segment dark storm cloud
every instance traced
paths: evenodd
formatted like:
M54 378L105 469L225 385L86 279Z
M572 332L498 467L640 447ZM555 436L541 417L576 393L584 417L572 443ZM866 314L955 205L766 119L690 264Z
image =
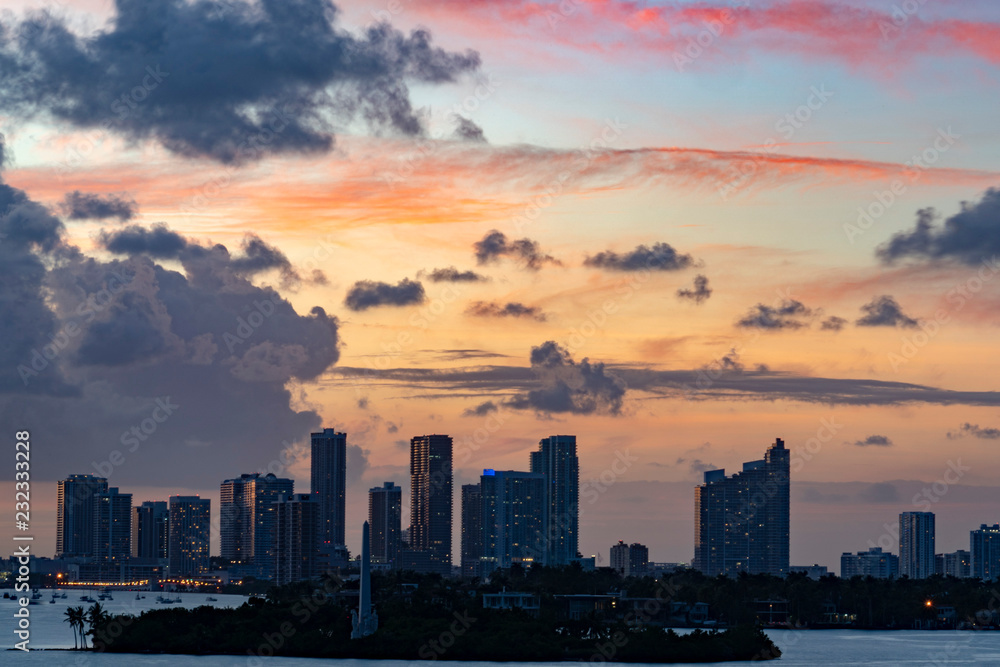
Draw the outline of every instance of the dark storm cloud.
M634 250L621 254L611 251L604 251L584 259L584 265L604 269L629 272L646 270L673 271L684 269L696 265L695 261L691 255L678 253L670 244L658 242L651 247L644 245L637 246Z
M875 298L870 302L862 306L861 310L865 314L855 322L857 326L874 327L878 326L910 328L918 327L918 321L905 315L899 305L892 296L882 295Z
M546 321L546 316L539 308L525 305L517 302L509 302L502 305L495 302L490 302L478 301L473 303L467 308L466 313L473 316L480 317L502 317L529 318L538 321Z
M218 12L219 3L206 0L118 0L110 26L87 35L75 33L62 18L37 11L21 21L6 21L0 32L0 111L26 119L46 115L81 128L100 128L133 140L155 140L174 153L232 163L255 160L269 153L324 153L334 145L333 125L359 117L375 129L415 135L424 131L409 98L408 83L443 84L479 68L480 58L476 52L455 53L432 47L430 33L418 29L406 35L381 22L355 36L335 26L339 11L329 0L227 2L226 11Z
M452 267L433 269L426 277L432 282L474 282L487 281L486 277L471 270L461 271L452 266Z
M863 447L871 446L882 447L892 446L893 442L887 436L881 435L872 435L863 440L859 440L852 443L856 446Z
M345 306L354 311L363 311L373 307L384 306L405 306L423 303L426 298L425 290L420 282L407 279L403 279L396 285L368 280L358 281L349 289L344 302Z
M454 117L456 126L453 135L455 139L463 141L483 143L487 142L482 128L471 120L456 114Z
M709 283L708 278L703 275L697 275L694 279L694 284L693 288L682 288L677 290L676 294L678 298L693 300L696 304L700 304L709 298L714 290L708 287Z
M540 413L610 414L617 415L621 413L626 386L622 379L606 371L603 363L591 364L586 357L578 364L573 361L569 352L554 341L548 341L532 349L530 357L531 369L536 379L536 387L509 400L506 404L517 409L530 409Z
M462 414L467 417L474 416L485 416L491 413L498 411L498 407L496 403L492 401L485 401L471 408L464 410Z
M145 254L158 259L177 259L188 246L188 240L181 235L172 231L163 223L158 223L149 228L138 225L130 225L120 230L112 232L102 230L98 239L105 249L115 254L132 255Z
M33 437L49 444L49 455L40 459L33 470L39 479L53 480L74 472L96 472L110 478L113 484L141 484L153 479L181 480L197 489L212 486L234 459L251 469L281 468L280 454L289 443L305 438L322 423L315 411L295 409L288 382L313 380L339 360L338 322L319 307L302 316L274 289L253 284L245 274L234 270L224 246L201 247L175 235L165 248L161 242L172 232L143 234L127 227L119 242L132 241L130 258L104 261L89 257L62 239L62 222L17 190L0 182L0 298L4 313L0 326L0 421L31 430ZM181 260L184 272L167 269L155 263L153 253ZM193 463L189 445L206 443ZM154 431L138 430L142 424L154 424Z
M828 331L840 331L847 323L847 319L837 316L828 316L821 324L820 329Z
M877 249L876 253L885 263L907 258L936 260L941 259L953 259L969 265L976 265L1000 253L1000 189L990 188L979 202L963 202L960 212L946 219L940 230L934 226L938 214L932 209L921 209L917 214L917 222L913 231L896 233L888 242Z
M246 235L242 242L243 255L232 260L230 264L233 270L238 273L253 274L274 269L279 269L286 272L292 271L292 266L286 255L276 247L265 242L258 236L252 233Z
M948 439L957 439L969 435L981 439L986 439L993 440L1000 439L1000 429L996 428L982 428L975 424L965 423L956 431L947 433Z
M102 220L115 218L123 222L130 220L137 214L137 204L133 200L114 195L103 196L87 193L76 190L65 195L62 205L62 210L70 220Z
M757 328L774 330L785 329L797 329L808 325L800 319L812 315L813 311L795 299L784 299L778 307L769 306L759 303L748 311L744 317L737 321L736 326L743 328Z
M542 252L537 242L527 238L511 241L501 232L497 230L492 230L479 241L475 242L474 249L478 264L486 264L504 257L509 257L524 262L525 266L532 270L538 270L546 263L561 265L560 261L549 255Z

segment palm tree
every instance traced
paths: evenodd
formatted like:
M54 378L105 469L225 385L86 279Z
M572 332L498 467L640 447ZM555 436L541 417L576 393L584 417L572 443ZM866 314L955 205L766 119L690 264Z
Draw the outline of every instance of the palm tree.
M96 634L96 632L104 623L108 618L108 614L99 603L94 603L86 613L85 618L90 627L89 632L92 636ZM80 609L81 613L83 612L82 606Z
M71 608L72 616L71 624L78 630L80 638L80 644L81 648L86 649L86 636L84 632L84 620L85 614L83 606L78 606L80 607Z
M75 609L70 607L68 607L65 612L65 617L64 621L70 623L73 631L74 639L74 650L78 649L77 629Z

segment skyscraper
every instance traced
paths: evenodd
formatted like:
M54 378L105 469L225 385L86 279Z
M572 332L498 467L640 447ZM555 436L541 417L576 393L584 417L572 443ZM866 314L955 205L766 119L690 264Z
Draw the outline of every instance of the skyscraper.
M899 515L900 576L908 576L912 579L921 579L929 577L934 574L936 569L935 556L935 515L930 512L904 512Z
M397 566L400 545L401 523L401 488L392 482L384 482L383 486L371 488L369 492L369 517L372 562Z
M1000 576L1000 524L988 525L982 524L979 529L970 531L970 540L971 576L983 580L991 581Z
M132 556L137 558L152 559L166 559L168 553L169 533L168 506L166 501L144 501L141 506L133 508L132 521Z
M544 474L547 480L546 554L544 562L549 565L566 565L578 555L579 527L579 464L577 454L576 435L553 435L540 441L538 450L530 454L530 472Z
M431 569L446 575L450 574L452 555L452 525L453 489L452 460L453 442L451 436L434 434L411 438L411 515L410 550L429 553Z
M277 477L273 474L250 473L222 482L220 489L220 537L222 557L232 563L252 564L255 576L268 579L274 576L273 543L274 502L281 495L292 495L294 480Z
M93 525L94 521L94 495L108 491L107 479L88 474L75 474L57 482L57 538L56 551L58 557L88 557L94 555Z
M319 512L320 504L312 494L290 494L279 496L274 503L275 516L274 525L274 537L275 583L280 586L291 582L316 578L320 573L318 554L320 517Z
M210 512L210 499L202 499L198 496L170 496L169 501L169 543L168 552L170 576L178 576L198 574L207 571L209 566Z
M336 551L337 547L345 544L346 433L337 432L331 428L325 428L323 431L311 434L311 492L319 502L321 551L328 556Z
M789 480L790 465L789 452L780 438L768 449L763 460L744 463L742 471L727 478L724 470L707 471L704 475L704 483L695 489L695 550L693 567L710 576L721 574L733 576L740 572L765 573L781 576L788 574L789 560Z
M514 563L520 563L526 566L536 563L543 563L546 554L547 488L547 478L543 474L526 472L485 470L481 478L481 496L483 541L481 565L481 575L485 576L497 568L508 568Z
M122 562L131 556L131 528L132 494L120 494L118 487L111 487L106 491L93 495L93 546L95 560L103 562Z
M463 577L472 578L480 576L480 563L482 555L482 542L483 538L482 521L481 484L468 484L461 487L461 569Z

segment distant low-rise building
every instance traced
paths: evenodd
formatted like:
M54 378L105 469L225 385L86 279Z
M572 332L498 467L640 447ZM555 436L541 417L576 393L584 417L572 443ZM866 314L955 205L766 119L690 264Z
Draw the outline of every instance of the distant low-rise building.
M637 543L627 544L620 540L617 544L611 547L610 556L610 566L623 576L628 577L634 576L638 577L645 576L648 570L648 548L644 545Z
M823 566L816 564L803 566L790 566L789 571L792 573L800 572L806 574L810 579L817 580L829 574L827 566Z
M894 578L899 576L899 557L894 554L885 552L879 547L871 547L867 552L861 551L854 554L846 552L841 555L841 577L846 579L854 576L871 577L882 579Z

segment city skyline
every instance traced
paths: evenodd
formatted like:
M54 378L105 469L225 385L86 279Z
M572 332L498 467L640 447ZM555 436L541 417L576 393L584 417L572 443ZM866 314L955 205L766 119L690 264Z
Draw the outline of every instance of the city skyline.
M724 470L706 471L704 484L695 487L695 524L706 526L701 538L695 531L694 557L685 563L706 573L769 572L780 576L805 566L790 566L788 533L790 461L784 441L778 437L761 460L743 463L742 471L726 478ZM560 535L549 530L552 497L546 473L484 470L478 485L460 485L457 512L448 507L447 514L459 536L459 552L452 555L450 571L476 577L498 567L510 567L514 562L552 564L552 543L563 541ZM278 479L274 474L246 473L221 483L222 494L233 505L240 496L246 507L221 520L222 557L239 551L235 543L254 544L254 534L267 524L268 537L264 541L269 566L235 572L275 577L280 566L285 581L295 580L291 572L313 572L323 561L319 538L323 531L322 504L313 493L292 494L292 480ZM985 524L969 532L969 549L940 553L935 548L935 513L904 511L897 516L898 555L873 546L856 554L844 551L839 559L839 571L880 577L908 575L920 579L938 573L986 577L1000 569L1000 531ZM107 480L89 475L72 474L57 484L65 506L93 516L90 554L100 563L136 555L141 510L148 510L151 525L155 509L166 503L151 501L132 507L132 496L107 485ZM422 568L431 562L396 560L385 555L401 548L434 553L430 536L441 532L424 527L425 544L400 544L402 489L390 480L368 491L367 522L383 533L378 553L372 551L373 564ZM451 486L450 474L435 480L435 473L450 470L452 443L450 436L439 434L411 438L411 474L419 477L434 490ZM645 544L611 543L608 565L631 577L653 563ZM101 509L102 502L123 500L119 523L125 526L124 542L119 534L119 556L112 556L111 507ZM727 530L705 545L726 544L716 563L698 548L699 539L714 534L710 524L724 520ZM540 458L547 445L559 442L575 444L576 436L542 437L538 450L530 453L531 467L540 467ZM308 542L294 543L301 536L315 534L317 541L310 566L302 570L302 555L289 559L287 550L294 548L296 554L310 553ZM738 544L728 534L729 525L760 525L743 536L745 544L731 556L724 555ZM285 561L279 566L271 545L284 530ZM170 496L171 501L208 505L208 498ZM245 518L260 512L261 497L271 521ZM466 565L470 548L481 556L474 569ZM466 528L474 525L481 533L477 545ZM230 558L231 565L246 566L255 560ZM836 573L838 564L833 559L822 569ZM591 556L593 565L603 566L599 551ZM336 431L338 445L346 444L347 434ZM210 553L208 534L204 535L204 553ZM579 467L575 460L565 463L572 471ZM306 515L316 526L304 528ZM312 435L334 434L333 428ZM278 527L276 515L281 517L285 527ZM573 497L564 500L573 508Z

